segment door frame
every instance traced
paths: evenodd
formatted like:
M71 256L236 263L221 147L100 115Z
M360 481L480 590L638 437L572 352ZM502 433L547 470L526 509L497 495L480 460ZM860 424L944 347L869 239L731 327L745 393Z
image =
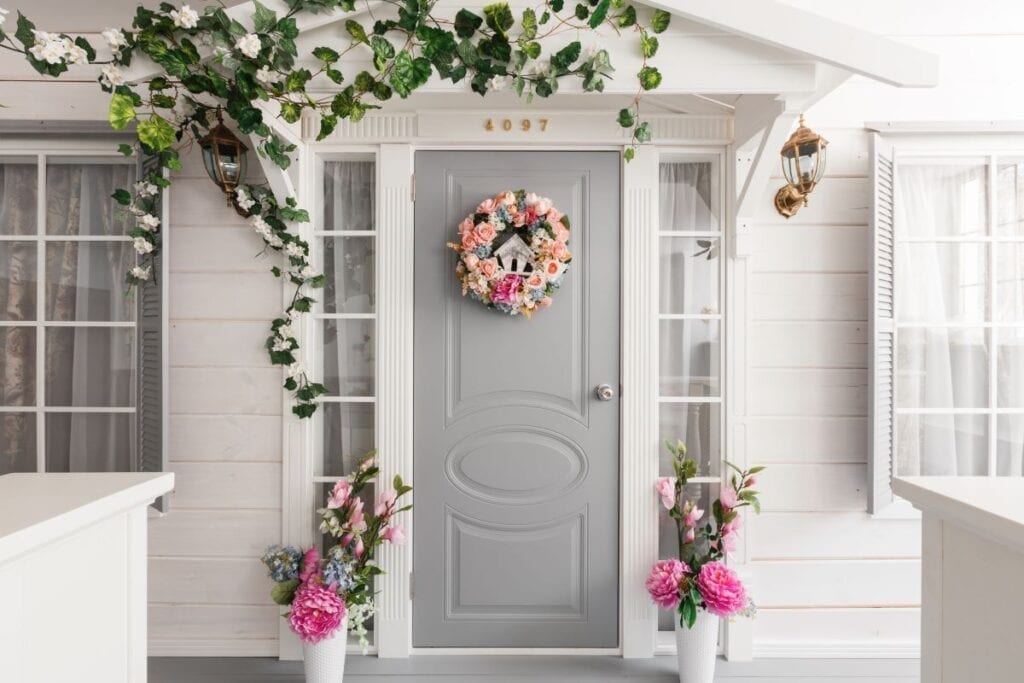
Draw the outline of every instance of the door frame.
M616 648L413 648L412 643L412 546L416 535L409 516L407 545L381 548L380 563L386 573L377 578L381 592L375 617L374 648L380 657L407 657L412 654L616 654L626 657L645 657L672 652L658 637L657 614L643 587L643 579L658 555L658 506L650 488L658 473L657 379L658 375L658 196L659 162L662 157L718 157L720 170L724 237L732 233L726 155L732 140L732 116L682 115L648 116L658 145L641 145L633 161L622 164L620 176L620 298L620 373L619 644ZM300 205L313 207L314 222L322 209L322 166L327 160L374 157L377 163L376 285L377 289L376 431L382 480L389 480L397 473L413 479L413 269L414 163L416 151L622 151L630 141L609 111L530 111L510 113L437 111L369 115L359 125L344 121L328 139L315 143L318 123L304 118L296 187ZM285 543L313 543L314 482L334 479L318 476L319 420L298 421L286 409L283 433L282 532ZM309 315L298 331L304 348L315 348L319 327ZM296 657L297 641L281 623L281 657ZM304 223L298 232L312 244L313 225ZM314 374L322 371L315 353L305 360ZM539 120L547 121L541 138Z

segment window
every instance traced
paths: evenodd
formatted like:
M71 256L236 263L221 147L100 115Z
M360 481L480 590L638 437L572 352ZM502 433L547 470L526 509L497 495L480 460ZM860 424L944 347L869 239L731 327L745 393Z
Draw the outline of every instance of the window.
M881 505L892 497L884 488L889 476L1021 476L1024 459L1024 157L998 154L959 153L898 147L888 152L885 147L875 158L891 176L891 182L876 175L875 238L875 402L883 401L875 416L876 472L883 476ZM891 187L891 200L877 195Z
M130 187L137 176L136 163L119 155L44 154L0 156L0 474L13 472L154 471L163 469L163 416L162 272L147 286L129 294L124 275L137 260L128 232L132 218L109 198L115 189Z
M704 509L720 479L723 438L723 348L725 286L724 241L720 219L721 185L719 157L687 156L663 158L659 170L659 432L661 439L684 440L690 456L697 462L700 476L687 494ZM674 523L662 513L660 525L660 557L679 556ZM672 476L670 456L662 449L659 453L659 475ZM674 630L672 613L660 612L659 630Z

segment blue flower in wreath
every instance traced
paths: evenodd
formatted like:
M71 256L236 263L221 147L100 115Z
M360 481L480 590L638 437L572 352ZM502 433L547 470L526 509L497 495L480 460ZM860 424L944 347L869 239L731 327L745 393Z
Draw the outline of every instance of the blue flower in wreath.
M475 248L474 253L477 257L482 258L487 258L491 255L492 249L490 245L483 245Z

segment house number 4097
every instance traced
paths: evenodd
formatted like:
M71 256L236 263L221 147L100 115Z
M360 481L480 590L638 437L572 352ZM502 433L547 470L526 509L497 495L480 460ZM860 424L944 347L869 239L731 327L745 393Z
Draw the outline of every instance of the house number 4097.
M499 120L487 118L485 122L485 130L490 131L500 130L509 132L516 128L524 132L529 131L534 128L534 124L533 120L526 118L522 119L517 122L510 118L506 118ZM547 118L536 119L536 129L542 132L546 131L549 121Z

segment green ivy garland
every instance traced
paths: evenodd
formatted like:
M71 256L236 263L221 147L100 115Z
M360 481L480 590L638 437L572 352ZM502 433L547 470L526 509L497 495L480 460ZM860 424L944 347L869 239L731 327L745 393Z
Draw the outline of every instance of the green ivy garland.
M155 210L162 189L170 186L162 170L180 170L179 149L206 134L223 110L241 131L258 139L257 151L283 170L289 167L294 147L272 131L259 103L276 102L282 119L294 124L307 108L320 116L319 140L329 135L343 118L356 122L396 94L404 99L435 75L456 84L465 79L480 96L507 86L526 99L555 95L563 77L579 77L585 92L601 92L613 69L606 49L584 52L578 39L545 56L541 41L561 34L610 27L617 35L628 29L638 36L642 61L637 92L630 106L619 111L618 124L632 131L631 143L624 153L627 161L633 158L636 145L652 139L648 123L640 119L639 108L642 92L658 88L663 76L647 61L658 52L658 35L669 26L670 14L656 9L645 26L635 7L624 0L585 0L566 10L565 0L545 0L535 8L524 9L518 21L506 1L485 6L482 16L462 8L451 18L434 16L435 0L386 0L396 18L378 19L369 27L352 18L344 22L346 38L334 47L320 46L311 51L319 66L315 71L297 65L298 14L340 10L355 13L355 0L289 0L283 17L255 0L250 26L245 26L219 7L207 7L201 15L186 4L179 7L163 2L156 11L138 6L131 30L109 28L101 32L111 56L98 60L95 48L84 38L40 31L19 12L14 34L2 30L7 11L0 9L0 47L23 54L37 72L57 78L75 64L102 64L99 84L110 96L109 121L119 131L134 122L138 145L120 145L120 151L129 157L139 150L158 159L159 165L139 179L132 191L120 189L112 197L136 217L136 225L129 233L140 259L125 277L131 286L152 278L153 261L160 248L160 222ZM294 413L303 418L311 416L327 387L310 379L298 359L299 344L290 325L315 302L307 292L324 286L324 277L309 264L309 245L288 227L311 219L291 196L282 202L266 187L246 185L237 189L236 201L268 249L282 253L285 265L271 271L295 285L294 297L282 316L273 321L266 345L272 363L287 368L284 387L295 395ZM165 73L141 82L128 83L122 70L140 55L151 58ZM347 77L337 67L343 55L358 49L372 54L373 68ZM307 84L320 75L340 86L337 94L317 100L307 92Z

